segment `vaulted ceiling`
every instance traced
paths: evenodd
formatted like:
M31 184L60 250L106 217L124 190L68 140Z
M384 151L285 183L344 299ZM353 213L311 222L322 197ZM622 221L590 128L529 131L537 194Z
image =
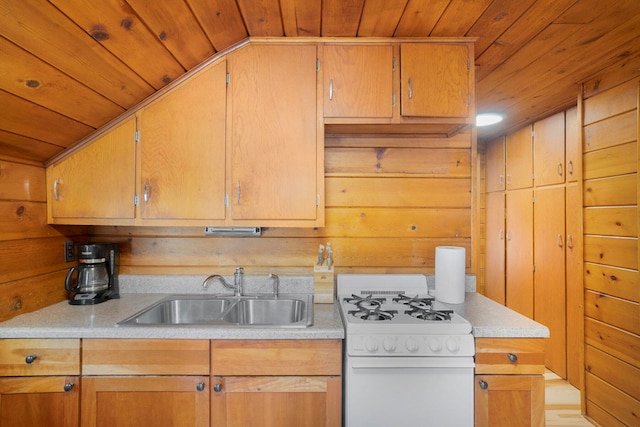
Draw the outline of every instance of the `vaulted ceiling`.
M475 37L477 111L501 112L506 116L505 122L491 129L478 131L479 138L486 140L575 104L581 82L621 63L638 68L640 53L640 1L634 0L208 0L0 0L0 157L43 163L214 55L249 37Z

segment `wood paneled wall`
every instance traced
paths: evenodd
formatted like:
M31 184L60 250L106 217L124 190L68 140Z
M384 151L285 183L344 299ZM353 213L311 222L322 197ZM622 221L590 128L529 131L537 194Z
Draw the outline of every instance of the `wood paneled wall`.
M434 273L435 247L441 245L465 246L467 253L467 272L472 272L472 190L472 178L475 146L470 130L450 138L432 138L401 136L326 136L325 143L326 224L324 228L310 229L265 228L261 238L204 236L201 228L176 228L92 227L91 233L94 240L121 242L121 272L129 274L230 274L236 266L243 266L248 274L310 274L317 255L318 245L332 242L336 272L413 273Z
M65 299L64 279L67 270L74 264L64 262L63 242L68 238L81 239L86 230L79 227L54 228L46 224L45 169L41 166L24 164L0 159L0 321L8 319L22 313L30 312Z
M583 104L584 250L585 340L585 395L587 415L602 425L640 426L640 276L638 270L640 214L638 207L640 184L638 173L640 158L638 152L638 99L639 83L636 66L613 70L610 74L593 79L584 85ZM630 80L627 74L635 71L636 77Z

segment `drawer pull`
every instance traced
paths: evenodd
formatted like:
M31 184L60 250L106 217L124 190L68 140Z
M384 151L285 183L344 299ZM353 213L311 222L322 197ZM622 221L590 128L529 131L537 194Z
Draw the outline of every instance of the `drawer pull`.
M506 355L507 356L510 362L515 363L517 362L518 358L516 354L510 353Z
M214 391L217 392L221 392L222 390L222 384L220 383L216 383L213 388Z
M75 384L73 382L69 382L64 385L64 391L68 392L72 390Z
M31 364L36 360L38 356L36 355L28 355L27 357L26 355L25 361L27 364Z
M488 383L486 381L482 380L480 380L479 383L480 388L483 390L489 389L488 388Z
M200 382L196 385L196 389L199 391L203 391L205 388L205 384L204 382Z

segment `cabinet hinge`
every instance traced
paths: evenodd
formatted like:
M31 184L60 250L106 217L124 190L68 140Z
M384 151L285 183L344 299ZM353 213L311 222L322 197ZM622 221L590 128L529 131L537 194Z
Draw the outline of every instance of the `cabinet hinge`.
M397 58L393 57L392 62L392 71L395 72L396 70L396 59Z
M139 143L140 141L140 131L138 130L136 130L134 135L134 139L136 143Z
M137 194L135 194L134 197L134 206L137 207L139 203L139 198Z
M320 70L320 60L318 57L316 60L316 72L319 72Z
M227 72L226 75L226 86L229 86L230 82L230 73Z
M224 199L224 204L225 208L228 208L229 206L229 198L228 194L225 194Z
M536 204L535 203L536 201L536 197L534 195L532 198L532 203Z

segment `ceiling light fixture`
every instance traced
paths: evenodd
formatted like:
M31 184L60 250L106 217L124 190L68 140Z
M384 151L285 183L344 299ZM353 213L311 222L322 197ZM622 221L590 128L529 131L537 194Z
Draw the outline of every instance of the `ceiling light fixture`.
M503 119L502 115L494 113L481 113L476 116L476 126L480 127L492 125L501 122Z

